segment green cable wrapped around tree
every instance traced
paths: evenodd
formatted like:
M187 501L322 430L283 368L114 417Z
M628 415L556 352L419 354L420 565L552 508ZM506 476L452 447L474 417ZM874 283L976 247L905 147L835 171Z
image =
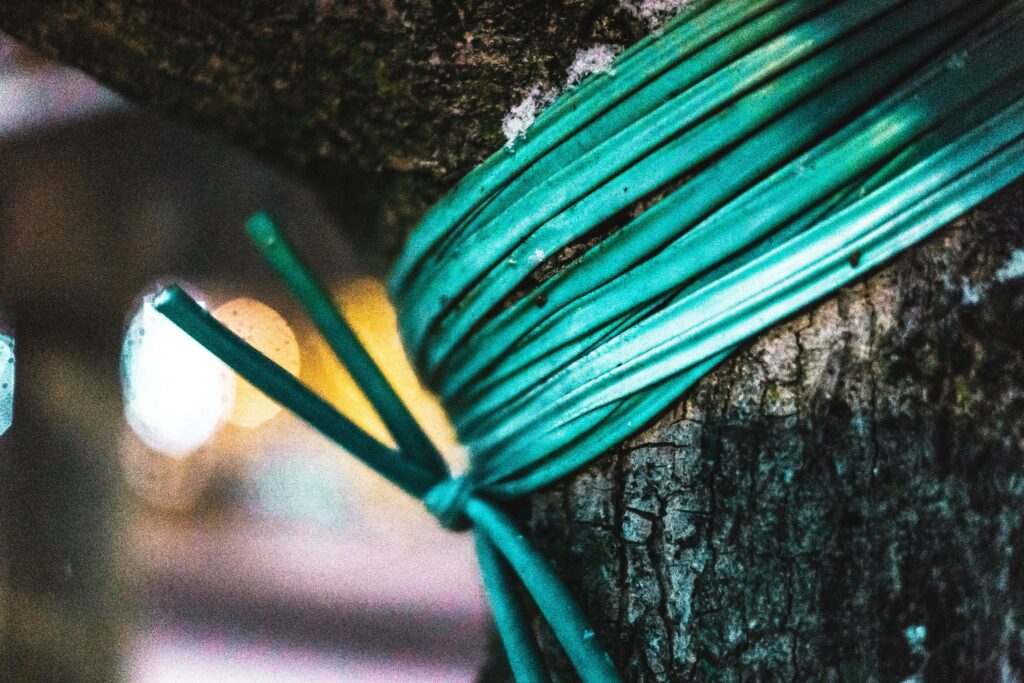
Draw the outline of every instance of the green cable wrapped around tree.
M584 682L619 679L570 592L500 508L498 500L527 494L579 468L648 423L742 342L901 252L1024 173L1024 1L910 0L697 2L661 31L621 54L607 74L597 74L553 103L526 134L475 169L423 219L392 274L392 289L405 344L427 383L439 393L471 456L469 471L454 477L268 216L254 216L249 233L299 298L387 424L398 449L378 443L292 377L238 339L176 288L163 292L154 305L238 372L400 487L422 500L448 529L473 529L494 614L517 681L548 680L516 584L525 586ZM532 278L543 281L521 297ZM554 261L568 249L576 257Z

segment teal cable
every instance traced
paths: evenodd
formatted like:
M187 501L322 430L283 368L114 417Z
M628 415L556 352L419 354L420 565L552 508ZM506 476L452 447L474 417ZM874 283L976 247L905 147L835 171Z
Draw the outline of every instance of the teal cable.
M471 498L464 510L482 532L486 533L495 547L501 551L520 579L530 590L536 604L557 637L580 678L585 681L611 682L620 680L610 659L601 646L592 628L585 626L587 620L580 607L547 562L516 529L510 518L493 504L478 498Z
M311 275L308 269L268 214L258 213L248 219L247 228L252 241L302 304L331 348L366 396L403 452L420 465L432 472L442 475L447 473L447 468L439 452L414 419L333 303L326 292Z
M595 326L635 300L635 296L652 296L694 275L704 263L717 261L770 231L853 175L861 172L926 130L937 115L950 115L962 97L980 96L998 80L1015 74L1024 62L1024 43L1010 40L1022 27L1020 15L1016 21L1004 21L963 56L963 85L955 91L944 86L945 67L941 64L922 75L906 90L897 94L815 150L798 158L654 256L640 262L649 244L644 238L659 231L646 225L651 217L670 228L679 224L672 210L677 205L687 212L692 203L679 203L671 196L637 220L638 227L628 226L579 260L579 267L561 280L552 280L544 294L547 298L542 325L554 325L562 301L572 306L566 309L584 326ZM525 401L524 391L541 390L534 377L521 373L511 381L504 382L492 400L476 398L464 421L485 413L494 421L503 400ZM554 287L589 271L596 270L600 279L588 278L586 294L560 294ZM543 330L534 337L543 340L572 338L573 330L559 329L552 332ZM602 294L601 285L615 288L615 296ZM625 248L620 242L625 237L640 249ZM829 173L813 173L814 166L829 167ZM473 423L463 421L455 424L466 430ZM723 235L710 240L704 236L717 233ZM731 224L739 227L723 232Z
M222 325L177 285L159 292L153 302L154 307L241 376L403 490L423 501L441 522L454 530L461 528L461 517L467 518L492 549L498 551L537 604L584 683L614 682L620 680L580 607L540 553L531 546L509 517L474 492L471 478L450 479L447 472L437 476L411 461L408 453L392 451L361 430L286 371ZM491 555L485 555L483 569L491 601L501 619L498 623L513 667L526 680L546 680L536 675L540 665L535 646L526 647L524 613L509 588L508 574L501 564L496 566ZM303 264L296 258L280 259L277 264L304 270ZM288 273L289 280L313 279L311 273ZM465 496L447 496L446 491L465 489ZM254 239L261 240L265 236L257 230ZM286 242L277 242L281 249L289 249Z
M478 531L474 534L482 578L488 594L497 631L506 652L515 653L509 660L514 678L518 683L549 683L550 679L537 644L530 630L530 620L517 595L517 580L513 570L485 533Z
M770 8L782 4L783 0L766 0L730 3L714 0L702 3L692 11L684 10L662 33L659 40L646 40L635 49L623 54L616 62L613 80L603 73L593 77L541 114L535 123L536 131L527 145L519 145L491 157L465 177L456 188L432 208L415 234L410 236L403 252L407 257L395 266L390 279L394 287L400 287L420 266L422 261L443 239L451 237L452 229L495 191L547 152L574 134L578 129L620 102L630 97L669 66L683 60L701 47L713 43L737 26ZM562 115L570 110L572 115Z
M588 127L573 136L571 145L564 145L538 161L516 179L517 185L528 184L534 177L541 180L538 188L577 192L582 190L578 176L573 184L558 181L581 168L588 169L590 173L607 176L634 157L673 134L674 127L686 126L687 121L670 101L686 93L689 101L686 117L699 117L703 109L709 109L728 98L748 80L753 81L763 78L801 56L788 49L786 37L777 38L771 46L779 56L777 64L765 63L759 52L753 55L747 52L750 45L775 35L793 21L827 5L834 0L810 0L803 2L788 2L739 28L740 39L714 42L684 61L630 98L627 106L607 113ZM470 224L491 219L497 210L508 211L509 192L505 189ZM471 267L478 259L493 255L494 249L481 249L479 253L468 258L460 277L472 275ZM425 266L435 270L442 263L454 263L450 252L432 260ZM706 79L722 66L730 69L730 78ZM406 287L412 297L427 283L421 279ZM607 154L609 149L614 158L606 158L597 166L587 162L595 156ZM651 109L646 117L655 119L648 124L642 119L632 122L637 112ZM529 204L534 211L546 209L543 202L534 201ZM832 22L832 31L849 30L840 22ZM858 0L846 0L844 7L854 6ZM521 223L531 216L515 215ZM516 149L516 161L525 150ZM809 51L813 46L805 43L802 48ZM818 17L819 24L829 17ZM870 14L862 7L860 14ZM526 198L514 197L519 203ZM598 149L590 148L599 142Z
M153 307L273 400L287 408L370 467L410 494L421 498L434 485L436 477L400 457L399 453L381 444L307 388L289 372L252 347L218 321L178 286L172 286L154 296Z
M605 403L633 392L639 386L666 373L660 362L677 369L716 353L764 327L763 318L776 319L772 314L749 308L751 302L740 297L753 289L755 302L775 291L765 285L800 265L808 267L802 259L833 267L814 280L804 282L782 308L794 310L836 288L835 277L852 278L876 262L866 254L874 248L889 256L905 247L903 232L892 233L890 249L861 241L860 232L869 232L881 218L890 218L885 209L924 200L938 215L912 213L905 225L919 231L924 224L936 228L964 210L964 198L974 198L979 180L972 174L960 180L957 176L962 164L980 163L1006 141L994 134L981 141L977 148L954 145L928 163L921 164L865 200L743 269L655 315L547 383L544 392L536 396L529 422L519 426L525 438L507 441L496 431L496 443L482 442L479 447L481 454L494 447L510 470L520 467L529 453L548 452L560 429L571 430L572 421ZM994 176L1005 183L1004 176L1019 173L1019 154L1000 153L996 158L1000 162L1007 155L1004 174ZM1024 128L1024 117L1021 107L998 120L1000 125ZM718 311L729 314L722 338L714 333ZM855 252L863 252L856 267L851 267L848 258ZM729 290L720 290L742 274L746 279ZM550 421L553 426L538 434L537 427ZM702 320L701 326L687 327L687 320ZM987 165L982 180L993 177Z
M585 683L620 680L570 591L497 504L500 499L525 495L571 473L641 429L749 338L891 258L1024 173L1024 0L700 0L664 28L621 54L606 74L595 75L555 101L522 138L485 161L432 209L411 237L390 278L404 342L426 382L438 391L471 457L468 472L455 478L297 255L267 217L255 216L249 230L367 395L399 446L394 450L367 435L291 376L222 327L178 289L156 299L159 309L251 382L422 502L446 529L472 529L495 622L518 682L546 683L550 678L529 624L528 594ZM553 255L589 237L596 242L537 282L530 281Z
M600 285L601 280L587 274L601 265L589 266L589 262L607 251L615 251L618 240L630 242L628 249L642 250L635 258L665 242L683 226L732 196L751 182L816 139L822 129L837 124L866 102L918 66L953 32L963 29L964 22L957 21L941 30L933 28L922 38L904 43L847 77L839 80L741 143L676 191L669 200L680 208L656 226L650 225L659 213L642 216L610 239L609 246L599 245L570 275L544 284L534 292L545 300L545 306L535 306L528 300L521 301L489 321L468 339L459 336L450 369L438 389L446 400L475 402L476 397L467 388L468 381L480 378L481 382L503 382L518 369L506 351L524 335L524 330L543 322L549 323L560 307L577 302L584 294ZM719 137L718 125L712 125L708 133L697 136L693 142L694 149L714 148ZM518 281L506 278L512 267L500 263L495 276L510 290ZM462 320L475 312L461 307L451 314L464 332ZM568 214L565 220L554 221L552 231L557 233L570 225L575 214ZM547 249L548 243L529 242L523 249ZM500 358L513 373L493 364ZM658 212L667 212L672 204L663 204ZM521 278L526 274L520 269L511 274ZM517 350L515 358L526 352ZM478 325L479 317L469 322ZM485 370L489 377L479 378Z
M645 376L656 369L644 368L640 349L655 348L659 338L639 336L669 315L664 313L634 327L619 340L607 343L600 351L591 355L544 384L544 390L532 396L529 405L519 407L514 417L483 439L470 443L483 464L478 469L487 469L486 481L492 469L512 473L542 457L555 453L560 444L577 436L578 432L588 430L587 422L576 423L576 417L586 413L601 396L595 389L599 384L610 382L618 375L628 375L629 381L636 382ZM693 350L704 347L697 343L702 335L687 336L681 322L669 322L659 329L661 334L675 338L692 339ZM713 300L701 296L693 305L697 312L691 312L689 316L701 319L710 314ZM953 152L957 156L956 163L966 163L969 159L960 148ZM672 358L674 364L685 364L686 356L682 352ZM911 201L912 194L896 195L896 201ZM772 280L761 280L750 286L765 288ZM924 167L920 174L936 173L937 168ZM737 322L732 331L739 334L743 329ZM861 272L848 268L849 278ZM868 208L868 201L855 208L862 210ZM710 339L705 332L701 340L710 344ZM588 388L587 394L578 389L585 384ZM638 368L634 374L627 371L630 367ZM1015 167L1009 173L1020 172ZM831 290L826 288L817 295Z
M419 359L422 339L438 316L457 302L461 291L508 250L521 235L576 202L580 198L671 138L682 129L700 120L741 93L787 68L896 5L899 0L845 0L825 13L815 16L724 67L717 72L628 126L583 156L573 149L565 150L565 166L541 183L509 210L514 212L510 220L499 215L500 230L481 230L468 233L449 259L432 265L429 276L402 291L402 296L418 304L404 311L401 319L403 335ZM779 11L823 3L814 1L784 4ZM774 28L775 22L765 22Z
M575 132L570 141L553 150L544 150L543 155L497 192L469 218L462 222L461 231L475 230L477 226L511 210L510 205L518 201L538 180L542 181L557 173L564 173L566 164L575 162L585 154L591 154L596 146L603 146L624 127L636 119L638 113L664 108L666 103L755 45L761 39L775 35L796 21L822 9L836 0L815 0L811 2L789 2L753 18L729 33L728 40L713 41L683 60L678 53L673 55L674 64L654 78L627 100L620 102ZM513 159L522 165L527 147L534 150L543 149L536 141L534 126L540 125L543 133L542 121L537 121L531 128L530 145L515 145ZM611 77L619 80L629 63L628 57L624 66L620 59ZM449 256L442 248L438 249L438 259ZM669 40L661 40L657 45L664 50ZM558 103L569 100L572 96L559 99Z
M582 196L582 180L595 172L579 169L602 168L602 183L563 210L534 220L532 211L509 208L510 216L501 216L502 229L490 231L500 248L482 248L483 253L506 255L488 266L486 277L454 293L456 281L439 270L436 275L451 285L445 295L457 302L457 309L437 322L425 360L431 376L465 341L482 318L499 303L500 293L534 269L537 263L580 237L581 232L608 219L680 175L682 168L695 168L758 130L794 105L806 109L816 105L821 116L840 116L855 98L842 90L839 84L877 91L898 75L906 72L967 24L967 13L978 14L977 7L945 18L951 8L926 0L909 4L878 19L891 27L867 26L733 100L730 106L709 116L608 180L603 179L611 152L617 145L635 155L640 149L634 142L612 138L550 179L546 184L570 184ZM784 145L776 144L758 160L764 165L801 141L799 134L791 136ZM684 122L678 115L672 125L657 122L651 127L663 136ZM895 43L895 55L879 64L864 65ZM826 85L832 100L807 96ZM542 185L520 200L526 203L546 189ZM857 82L849 85L847 73L856 68ZM808 128L812 134L820 134L824 121ZM516 229L525 222L529 231L516 237ZM691 100L686 107L692 116L697 113ZM934 19L945 19L936 25L928 25ZM806 115L791 118L806 121Z

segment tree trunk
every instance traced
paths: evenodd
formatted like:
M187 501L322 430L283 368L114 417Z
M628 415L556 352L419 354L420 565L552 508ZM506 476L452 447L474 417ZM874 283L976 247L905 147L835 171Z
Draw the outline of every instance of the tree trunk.
M534 497L529 520L534 537L578 595L629 681L702 680L945 680L1024 681L1024 565L1017 553L1024 540L1021 401L1024 283L1007 264L1013 247L1024 247L1024 183L1017 183L875 274L769 331L724 363L651 426L568 481Z
M557 0L528 2L427 0L343 2L339 0L245 0L234 2L211 0L0 0L0 29L47 55L81 68L137 102L223 136L304 177L318 188L340 219L352 215L352 202L364 202L373 226L342 224L372 252L394 258L419 214L468 169L503 144L502 117L536 85L544 89L561 85L578 49L601 44L628 45L644 34L659 11L638 9L640 3L599 0ZM657 0L659 8L684 4L684 0Z
M711 374L654 424L580 473L527 501L522 510L534 538L573 589L628 680L1024 680L1024 567L1014 555L1021 543L1024 494L1020 421L1024 285L1010 265L1014 248L1024 246L1024 184L1018 183L893 263L763 335ZM417 214L467 168L502 143L501 118L532 86L557 86L577 49L600 43L628 44L650 27L640 8L658 4L569 0L513 6L497 1L396 3L270 2L161 1L0 0L0 28L95 75L145 104L214 130L302 174L324 189L327 201L369 193L375 230L363 233L365 248L392 255ZM552 641L537 624L560 680L573 680Z

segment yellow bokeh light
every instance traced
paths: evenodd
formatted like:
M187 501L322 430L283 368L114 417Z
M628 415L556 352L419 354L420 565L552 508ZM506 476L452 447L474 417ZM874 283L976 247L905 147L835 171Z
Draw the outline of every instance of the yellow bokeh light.
M256 300L242 297L232 300L220 306L211 313L214 317L255 348L294 375L298 375L300 370L300 351L295 335L288 323L272 308ZM282 408L245 380L238 376L236 383L234 407L228 419L231 424L246 428L254 428L264 423L279 413Z
M455 465L463 464L454 431L437 399L423 388L407 358L400 340L395 313L382 282L365 277L348 283L334 290L334 300L360 340L388 380L430 437ZM341 409L349 418L372 435L387 443L394 443L385 427L350 375L340 365L327 345L314 330L310 330L311 340L306 346L312 351L306 379L315 390Z

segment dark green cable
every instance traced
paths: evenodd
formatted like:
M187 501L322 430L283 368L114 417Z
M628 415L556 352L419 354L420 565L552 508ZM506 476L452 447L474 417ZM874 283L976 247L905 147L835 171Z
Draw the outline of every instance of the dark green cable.
M485 532L477 531L475 535L478 560L483 581L486 587L493 617L515 679L519 683L549 683L550 681L542 656L530 628L530 619L519 600L516 575Z
M214 318L177 285L159 293L152 302L155 308L270 398L288 409L411 495L422 497L438 480L437 476L406 460L400 453L382 445L305 386L290 373L256 350Z
M447 475L447 466L439 452L417 423L324 290L267 213L257 213L247 220L247 230L252 241L302 304L330 347L364 393L389 430L402 452L410 459L439 476Z
M944 25L930 28L924 36L907 41L846 77L839 79L783 117L756 132L677 192L674 202L686 197L685 207L692 212L714 207L714 198L727 197L754 178L819 136L821 130L838 121L919 65L956 32L969 25L970 17L955 17ZM520 302L487 323L480 334L467 339L467 331L475 328L483 312L493 307L500 293L515 286L529 272L520 256L496 265L486 282L494 287L478 286L476 291L486 291L482 306L465 301L447 317L455 321L438 327L429 350L441 362L444 353L455 354L444 383L437 388L447 400L472 401L472 396L464 391L466 382L486 369L491 382L505 380L509 371L488 366L501 355L505 363L510 360L498 338L510 342L520 337L527 326L543 321L549 324L561 302L575 302L589 282L563 293L551 291L563 281L557 279L543 285L536 293L547 301L543 307L532 306L529 300ZM764 88L756 99L742 100L693 131L692 142L685 135L665 148L687 144L692 151L687 156L659 158L661 165L670 169L693 166L709 150L720 149L738 122L745 126L744 109L771 106L783 81L800 77L801 68L816 68L812 60ZM636 182L620 180L581 202L543 228L558 241L608 216L594 212L643 181L642 177ZM545 242L545 234L539 231L518 250L520 255L537 248L550 252L554 245ZM656 234L645 228L638 242L648 250L665 240L666 230ZM656 167L647 172L640 163L629 171L649 176L660 171ZM864 48L858 35L850 38L852 52ZM675 217L669 229L685 223L687 217ZM814 82L801 79L795 82L805 88ZM766 113L753 111L747 117L765 117ZM503 321L513 322L514 328L501 329ZM642 222L626 230L641 230ZM819 57L833 59L826 53Z
M613 683L620 680L610 659L604 651L581 609L543 556L536 552L522 534L518 532L508 516L492 504L474 497L466 507L466 513L474 522L479 532L483 533L504 556L531 593L539 609L554 632L580 678L586 683Z

